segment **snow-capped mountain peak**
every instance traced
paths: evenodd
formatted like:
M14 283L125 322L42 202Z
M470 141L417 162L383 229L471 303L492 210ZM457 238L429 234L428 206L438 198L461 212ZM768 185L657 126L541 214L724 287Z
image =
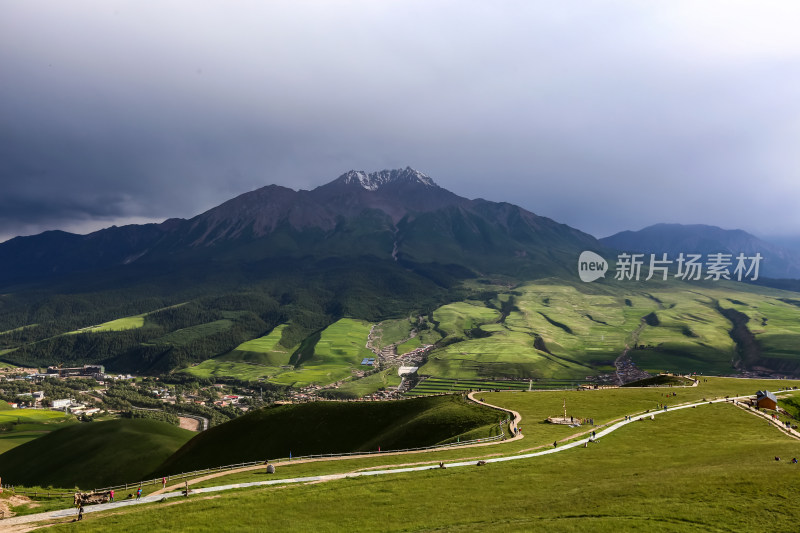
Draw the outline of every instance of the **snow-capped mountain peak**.
M375 191L388 184L393 183L406 183L419 184L429 187L438 187L430 177L407 166L405 169L384 170L377 172L367 173L363 171L359 171L351 170L340 177L341 182L348 185L352 184L356 184L369 191Z

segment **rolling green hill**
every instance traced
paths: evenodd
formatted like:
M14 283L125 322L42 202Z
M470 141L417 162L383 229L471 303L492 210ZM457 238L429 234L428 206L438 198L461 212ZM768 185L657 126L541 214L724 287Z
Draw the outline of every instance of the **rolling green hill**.
M279 465L277 473L268 477L262 469L199 483L199 487L330 474L394 468L411 463L425 470L309 483L298 483L219 492L213 501L205 494L183 499L180 505L156 503L136 508L117 509L90 515L81 523L55 524L53 531L185 531L250 530L261 523L279 531L536 531L575 532L662 531L691 533L713 531L795 531L800 512L794 502L798 466L789 460L797 455L797 441L748 411L726 403L700 405L695 409L672 409L650 420L630 423L586 447L580 446L545 455L474 466L479 458L515 457L520 452L551 451L550 442L589 432L592 427L575 428L539 422L562 405L562 393L487 393L487 401L520 411L523 416L525 439L495 446L408 456L384 456L355 460ZM604 423L646 410L664 399L663 389L615 389L595 391L569 391L567 402L577 412L594 415ZM681 389L675 402L753 391L771 385L766 381L712 379L696 387ZM441 469L434 465L442 459L448 464L464 461L464 467ZM775 385L796 386L797 382L770 382Z
M12 409L8 403L0 400L0 454L44 435L62 428L67 425L77 423L75 416L56 411L37 409Z
M390 402L321 402L278 406L253 412L199 434L153 471L155 475L178 473L213 466L274 458L324 453L337 453L383 449L388 450L432 445L455 440L457 436L482 437L494 435L498 429L497 422L503 417L499 412L466 401L459 396L442 396Z
M141 480L147 474L189 440L195 434L165 423L147 419L121 419L109 421L71 425L21 445L0 455L0 469L4 482L17 485L94 488Z
M792 293L740 284L691 284L674 282L650 282L646 286L621 283L585 284L553 279L547 279L520 285L490 301L445 306L432 313L438 329L444 340L420 370L421 374L439 377L466 379L526 378L577 379L603 371L612 372L614 360L626 350L635 363L647 371L699 372L724 375L747 369L766 369L793 374L800 371L800 302ZM735 325L731 317L742 316L739 335L733 335ZM501 298L505 298L507 315L500 317Z

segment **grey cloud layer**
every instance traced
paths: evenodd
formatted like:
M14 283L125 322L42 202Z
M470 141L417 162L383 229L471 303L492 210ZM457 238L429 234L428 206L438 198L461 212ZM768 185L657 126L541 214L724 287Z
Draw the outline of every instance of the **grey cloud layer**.
M705 3L580 2L564 6L548 2L33 2L4 3L0 26L0 237L89 221L190 216L242 192L273 182L300 189L319 185L352 168L369 170L412 165L460 195L512 202L600 236L657 222L707 223L765 233L800 233L800 217L794 207L800 188L795 152L800 125L797 8L785 2L751 4Z

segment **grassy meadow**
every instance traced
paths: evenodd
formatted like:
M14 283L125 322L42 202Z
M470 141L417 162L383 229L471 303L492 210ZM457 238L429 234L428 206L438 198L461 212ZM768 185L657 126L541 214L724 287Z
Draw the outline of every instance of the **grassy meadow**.
M376 325L375 329L376 347L381 349L392 344L407 340L408 339L416 321L410 318L383 321ZM398 349L398 353L401 353Z
M472 466L337 480L324 483L266 487L219 493L219 497L205 495L87 516L81 524L55 525L53 531L151 530L156 531L378 531L522 531L541 530L562 532L615 531L663 531L686 532L766 530L780 532L795 531L800 512L794 504L795 482L800 471L789 459L800 455L800 444L755 416L724 402L660 414L656 419L629 424L586 448L580 447L545 456ZM524 439L485 447L424 454L278 466L279 475L314 475L430 461L520 453L547 446L556 438L536 418L560 412L565 392L486 392L486 400L521 411ZM665 401L666 394L678 391L670 403L798 385L798 381L762 381L713 378L697 387L571 391L566 397L568 410L606 423ZM261 471L236 474L238 482L268 479ZM575 428L549 426L560 431L575 433ZM235 480L215 479L213 485Z
M122 331L144 327L146 314L142 314L135 316L122 318L103 323L98 325L80 329L67 333L72 334L94 332Z
M0 401L0 454L68 425L76 423L75 416L56 411L33 409L12 409L4 402Z
M210 378L219 376L232 377L243 380L257 380L261 378L268 378L284 371L296 347L288 349L279 344L283 331L288 325L282 324L273 329L269 334L240 344L236 349L219 357L204 361L197 365L186 369L185 372L201 378Z
M283 372L271 378L271 382L278 384L296 386L304 386L312 383L327 384L350 377L353 369L359 368L362 360L375 355L365 347L371 326L369 322L347 318L343 318L323 330L318 341L314 345L307 358L300 360L296 369Z
M355 397L359 398L390 387L397 387L401 382L397 367L392 367L373 373L363 378L347 382L337 388L335 392L344 397Z
M791 300L791 293L736 284L710 284L690 286L684 283L650 281L646 291L623 284L573 284L562 281L541 280L520 286L498 297L499 302L462 302L439 308L433 315L445 337L443 346L432 352L426 365L420 369L420 374L453 379L522 379L526 378L581 379L598 371L613 371L612 363L626 348L637 365L648 371L698 372L714 374L731 374L740 356L730 334L732 324L719 309L734 309L749 316L747 326L756 339L761 356L748 362L753 366L760 359L790 373L800 367L800 300ZM510 299L510 312L501 321L496 307Z

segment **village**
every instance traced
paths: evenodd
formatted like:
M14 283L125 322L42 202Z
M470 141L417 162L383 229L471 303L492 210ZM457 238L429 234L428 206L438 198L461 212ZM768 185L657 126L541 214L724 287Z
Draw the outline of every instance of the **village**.
M302 403L321 400L362 401L398 400L419 381L416 373L433 346L425 345L398 356L395 344L376 351L376 358L364 358L359 366L352 369L351 377L325 385L312 384L300 387L278 387L265 382L238 382L230 379L222 383L188 377L155 377L108 373L103 365L86 365L74 367L50 366L45 369L18 367L0 368L0 397L13 408L26 409L51 409L71 414L82 420L101 419L120 416L161 418L160 412L177 416L182 426L193 426L195 423L184 423L184 418L188 417L197 420L197 430L240 416L253 408L271 404ZM398 372L400 385L383 387L359 398L336 394L337 389L353 380L369 376L387 369Z

